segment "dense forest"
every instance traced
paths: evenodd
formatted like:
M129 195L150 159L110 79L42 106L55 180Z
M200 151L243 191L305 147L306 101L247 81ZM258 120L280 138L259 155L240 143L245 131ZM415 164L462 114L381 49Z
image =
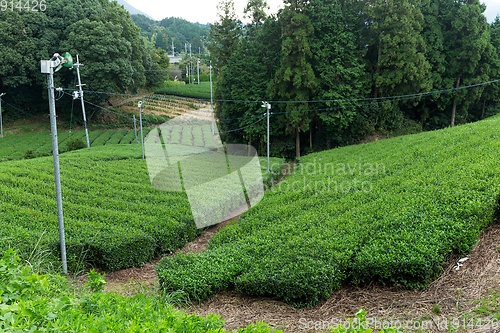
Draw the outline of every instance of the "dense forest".
M416 131L437 129L479 120L497 113L499 85L495 83L462 88L498 79L500 43L500 18L490 25L484 16L485 5L475 0L285 0L285 7L276 15L266 15L266 3L262 0L249 0L244 15L252 22L244 25L235 14L233 1L220 2L218 22L211 26L211 52L217 78L215 87L216 113L225 131L248 126L242 130L226 133L230 141L251 143L262 151L266 138L266 120L250 125L262 118L265 108L253 101L271 101L271 139L273 155L299 156L305 152L354 143L375 132L394 132L412 129Z
M59 0L51 0L45 11L9 10L0 12L0 91L7 94L2 98L18 108L13 110L9 105L3 105L4 118L15 118L47 111L47 90L46 75L40 72L40 61L50 59L54 53L70 52L75 58L78 53L80 61L85 65L81 70L82 81L89 90L118 92L125 91L134 92L138 89L164 80L167 76L165 70L169 65L164 53L154 49L148 49L138 27L133 23L128 12L115 2L107 0L74 0L70 2ZM76 70L62 70L54 76L56 87L75 87ZM71 98L63 98L58 103L58 112L64 116L71 111ZM95 102L102 102L95 94L86 94L85 99Z
M191 44L192 52L197 53L200 51L205 54L208 44L209 30L209 26L196 23L192 23L180 18L172 17L164 19L160 21L155 21L141 14L130 15L134 23L141 28L141 36L145 37L151 48L162 48L172 55L172 42L174 46L176 54L180 52L184 52L186 43ZM189 52L189 48L186 50Z

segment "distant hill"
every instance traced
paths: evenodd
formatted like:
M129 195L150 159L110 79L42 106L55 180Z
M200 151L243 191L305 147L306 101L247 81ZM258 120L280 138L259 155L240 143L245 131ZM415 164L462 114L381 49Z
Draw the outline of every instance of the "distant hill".
M136 14L140 14L148 18L153 19L152 17L145 13L137 9L123 0L116 0L118 4L123 5L126 10L132 15Z
M141 28L141 35L147 38L150 42L151 46L164 48L170 55L172 52L172 42L174 43L176 54L181 51L185 51L185 44L191 44L193 53L198 53L199 49L204 54L207 48L210 28L209 24L192 23L180 18L172 17L164 19L160 21L156 21L142 14L135 14L130 16L134 23ZM189 52L189 45L187 49Z

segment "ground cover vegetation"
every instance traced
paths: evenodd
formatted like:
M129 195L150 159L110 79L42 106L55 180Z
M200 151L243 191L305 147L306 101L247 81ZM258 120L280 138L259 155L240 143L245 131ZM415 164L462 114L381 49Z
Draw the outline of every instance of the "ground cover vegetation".
M391 133L410 128L414 132L437 129L475 121L498 113L498 83L461 90L425 95L431 91L458 88L498 79L500 43L499 19L489 25L483 15L486 6L479 1L429 0L380 1L322 0L286 0L284 9L276 15L266 15L266 3L262 0L249 1L244 14L251 23L245 25L239 20L232 0L223 0L219 6L219 21L210 26L212 42L210 49L214 67L214 90L217 103L216 111L223 130L230 127L244 127L256 121L264 111L260 103L250 102L272 100L271 132L272 152L275 156L298 157L306 152L355 143L374 132ZM227 138L235 142L250 142L263 152L267 129L264 121L243 130L228 134ZM402 96L408 94L418 94L411 98L386 99L391 96Z
M81 269L90 264L109 270L140 265L157 255L172 252L200 234L194 223L188 199L184 192L165 192L156 190L151 186L146 164L142 158L141 145L119 145L107 144L61 154L61 176L69 267L73 270ZM19 255L25 259L29 257L32 250L37 247L48 251L56 263L60 257L52 157L43 157L32 160L2 161L0 188L1 197L0 202L0 251L11 247L19 251ZM284 163L279 159L273 159L274 164ZM274 175L279 175L279 170L275 169ZM121 136L123 132L113 131Z
M71 287L66 278L53 274L42 274L21 264L21 260L11 248L0 257L0 331L5 332L167 332L223 332L224 322L219 316L211 315L204 317L190 315L178 310L163 295L147 295L143 293L130 297L101 292L102 276L91 271L86 288L75 289ZM268 328L267 324L257 323L238 330L239 333L252 332L282 332Z
M500 138L499 134L500 117L496 116L476 123L311 154L301 159L295 172L267 193L257 208L242 215L238 222L227 227L212 239L207 252L164 258L157 267L160 284L165 291L184 290L194 299L204 299L221 290L231 287L252 295L274 295L298 307L315 304L346 282L361 284L375 280L411 288L423 287L439 273L447 255L453 252L464 254L474 245L481 230L493 221L498 206L500 177L498 167Z

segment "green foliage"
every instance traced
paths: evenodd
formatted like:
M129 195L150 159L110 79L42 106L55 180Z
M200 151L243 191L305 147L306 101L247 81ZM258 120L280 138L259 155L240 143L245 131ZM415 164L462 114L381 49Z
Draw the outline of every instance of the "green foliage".
M2 138L3 145L0 148L0 161L37 158L43 156L49 156L52 152L52 145L50 132L42 132L44 133L32 134L14 135ZM115 144L128 144L135 143L135 134L134 130L120 129L122 130L101 130L89 131L89 140L92 147ZM59 147L59 152L62 153L77 149L86 148L86 140L84 131L75 132L59 131L58 135ZM150 124L160 124L170 119L161 116L149 115L144 115L142 119ZM144 138L149 132L151 127L143 127ZM138 140L140 143L140 131L138 128Z
M86 143L84 142L80 139L79 139L76 138L68 140L67 144L67 151L82 149L87 147Z
M366 283L373 280L413 288L423 287L440 272L442 263L451 252L465 253L471 249L482 229L493 221L498 208L500 175L497 169L497 162L499 158L500 138L496 130L500 119L496 117L484 121L455 128L407 136L311 154L303 158L294 173L267 193L258 206L245 213L236 224L230 225L212 238L207 252L194 255L163 259L157 270L162 287L168 290L185 290L194 299L203 299L222 289L232 287L250 294L278 296L287 302L298 307L315 304L345 282Z
M281 13L280 18L282 22L282 55L280 65L276 73L273 81L269 84L269 88L271 97L284 101L307 101L312 99L313 93L318 88L318 82L311 64L312 53L310 47L309 39L314 30L309 18L304 12L306 8L306 1L298 0L288 0L284 9ZM308 130L311 119L311 113L306 113L300 112L308 109L308 103L285 103L282 111L287 112L284 116L284 121L286 124L286 131L290 133L295 133L296 139L296 158L300 158L300 131Z
M91 269L88 274L88 281L86 284L90 289L92 293L100 292L104 290L104 285L107 283L104 278L105 277L105 273L102 275L98 273L93 269Z
M64 211L68 265L72 271L82 270L82 264L91 264L107 270L115 270L145 263L156 255L173 252L201 233L195 226L186 194L158 191L151 186L145 162L142 158L141 145L114 145L108 144L62 154L60 158L62 178L62 192L64 196ZM0 176L0 193L2 200L0 207L0 239L10 239L0 244L0 251L12 246L18 250L23 259L29 258L34 248L49 252L52 258L58 258L60 246L57 231L57 215L53 185L53 163L51 157L27 161L2 162L2 172ZM281 160L272 160L276 169L281 167ZM273 177L264 172L264 179Z
M216 76L214 95L217 100L215 111L224 130L246 126L257 120L262 111L258 103L236 102L232 100L256 101L265 100L280 100L273 105L270 130L272 146L277 156L288 157L293 145L296 157L303 153L356 143L375 133L384 132L415 132L404 128L418 124L422 130L432 130L449 126L453 111L458 124L476 121L496 113L500 84L496 83L455 92L451 91L426 95L430 91L447 89L484 82L497 77L500 69L499 55L498 21L489 27L483 14L485 7L478 0L470 1L407 0L403 1L289 0L277 17L266 17L263 1L251 0L245 10L246 18L253 20L241 30L229 1L222 4L219 20L212 28L212 53ZM229 141L265 144L266 137L265 123L261 122L234 133L226 134ZM385 99L389 96L403 96L408 94L418 94L410 98ZM308 100L313 103L293 103ZM305 139L309 146L300 145Z
M157 85L157 87L158 89L170 87L182 86L186 84L184 81L166 81Z
M202 317L187 314L176 309L170 304L164 302L164 298L139 294L129 297L103 293L84 294L76 298L66 286L66 279L59 276L32 274L29 269L19 265L19 259L13 250L8 250L0 260L0 332L60 332L73 331L84 332L173 332L177 333L192 332L223 333L224 322L219 316L213 315ZM237 332L281 332L270 329L267 324L259 323L239 330Z
M155 94L170 95L187 97L210 100L210 86L209 82L202 82L199 84L193 84L177 85L164 87L159 89L154 92Z
M7 92L8 100L29 114L45 111L47 107L46 79L40 72L40 60L51 58L54 53L70 52L75 59L78 53L80 61L86 65L81 71L82 81L97 91L135 91L139 88L165 79L166 73L156 70L161 68L151 57L140 36L140 30L132 21L128 12L115 2L95 0L78 0L68 3L58 0L53 0L44 11L0 11L0 60L5 64L0 71L0 91ZM72 87L74 83L74 72L66 68L55 75L56 86ZM72 102L68 99L62 99L57 106L61 115L69 115ZM3 110L11 119L27 116L10 107ZM85 97L95 103L101 102L95 95L90 94Z

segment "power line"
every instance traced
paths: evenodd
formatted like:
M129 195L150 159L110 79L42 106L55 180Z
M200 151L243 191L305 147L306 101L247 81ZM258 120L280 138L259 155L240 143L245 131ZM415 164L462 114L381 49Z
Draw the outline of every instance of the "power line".
M389 100L405 98L415 98L424 97L437 94L467 89L498 82L500 81L500 79L497 79L481 83L455 88L450 88L426 92L403 95L399 95L383 97L371 98L343 99L321 100L292 101L285 101L273 100L267 102L269 103L279 104L294 103L317 103L340 102L353 102L366 101ZM252 103L261 103L263 100L247 100L225 99L215 99L212 101L225 102ZM105 92L98 92L92 91L98 94L104 94L135 97L149 97L152 95L145 95L125 94ZM175 96L175 99L195 100L204 101L209 101L209 99L195 98L191 98ZM154 96L156 97L164 98L157 95ZM67 88L63 90L73 90ZM173 94L168 96L174 96Z

